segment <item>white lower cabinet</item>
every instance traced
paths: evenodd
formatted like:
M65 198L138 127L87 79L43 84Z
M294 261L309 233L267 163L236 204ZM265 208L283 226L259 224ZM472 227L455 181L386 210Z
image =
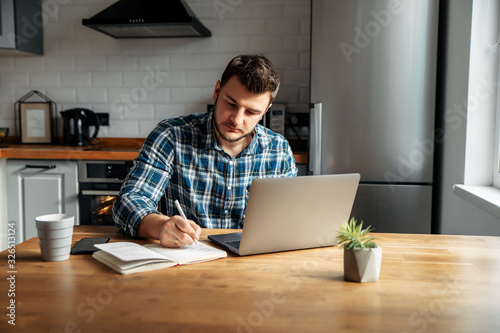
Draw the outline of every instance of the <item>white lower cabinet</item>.
M63 213L74 215L75 219L75 224L79 224L78 217L78 195L77 162L66 160L12 160L8 159L6 167L7 179L8 224L16 223L16 244L38 235L37 234L34 217L46 214Z

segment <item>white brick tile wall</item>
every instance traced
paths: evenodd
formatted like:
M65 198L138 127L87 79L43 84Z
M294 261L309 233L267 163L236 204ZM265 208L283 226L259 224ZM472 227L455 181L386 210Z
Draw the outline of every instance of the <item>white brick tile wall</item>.
M157 84L162 87L167 87L165 88L171 87L186 86L186 71L159 71L155 76Z
M16 95L15 94L15 89L11 88L4 88L0 89L0 101L15 100Z
M195 88L189 87L191 88L174 88L170 89L171 93L171 102L174 103L207 103L207 96L202 96L201 88Z
M88 17L91 15L89 11L89 6L81 5L81 1L76 1L78 5L74 4L70 6L68 5L59 7L58 16L59 21L72 23L72 22L83 19L81 17Z
M311 5L309 1L286 1L283 6L283 16L287 18L296 18L301 20L305 17L304 13L309 13ZM308 21L310 20L309 19L306 14L307 20Z
M178 54L185 54L186 44L189 39L179 38L179 39L175 38L173 39L157 39L153 40L153 54L163 54L167 55Z
M103 71L101 72L91 72L91 87L102 87L104 88L113 86L115 87L119 87L123 85L123 81L122 76L124 75L120 72Z
M300 20L290 18L289 20L285 18L280 20L268 20L267 23L266 33L271 36L276 35L284 36L288 36L292 35L295 36L299 35L300 29Z
M158 123L158 121L152 120L144 120L146 121L141 121L139 124L139 132L142 133L148 133L152 131Z
M217 71L190 71L186 73L187 77L186 78L186 85L189 86L207 86L214 85L220 77L220 73Z
M222 74L222 72L225 67L230 60L234 55L235 54L227 53L218 52L220 53L212 54L202 54L201 63L202 68L206 70L209 69L214 69L218 71Z
M5 57L0 57L0 69L3 71L13 71L14 69L14 58L12 57L7 57L3 56Z
M218 52L218 43L217 39L211 38L194 38L186 40L184 46L183 44L186 54L196 54L213 53Z
M148 85L149 79L153 76L149 70L143 70L145 71L140 71L128 72L124 73L123 84L126 87L140 87Z
M18 57L14 58L14 71L43 71L44 67L44 59L41 57L34 57L28 56L30 57Z
M148 38L143 39L124 39L120 41L121 46L123 54L139 54L150 55L153 51L153 40Z
M60 54L69 56L73 55L90 54L90 41L84 39L64 38L59 39L59 44Z
M44 56L45 62L45 68L46 72L54 72L69 71L73 72L76 67L76 61L75 57L55 55L47 54L49 55ZM26 87L28 91L30 87Z
M133 120L114 120L110 125L108 129L109 135L111 137L140 137L139 126L139 121Z
M0 126L9 126L14 133L14 103L32 89L39 90L57 103L59 111L74 107L86 107L98 112L109 112L111 125L100 130L100 137L145 137L160 120L174 116L206 111L206 104L211 103L214 86L229 60L238 53L262 53L268 56L278 69L282 79L282 85L277 100L290 104L290 111L307 111L309 90L310 0L186 0L198 17L212 32L211 38L144 39L114 39L81 25L81 19L91 17L116 0L43 0L44 18L44 42L45 54L41 56L0 56Z
M154 105L142 104L135 109L134 112L124 112L123 115L123 119L126 120L147 120L154 119Z
M43 27L44 32L44 36L50 36L51 39L66 39L74 36L74 26L75 28L74 22L60 22L49 20Z
M49 87L60 86L60 73L56 72L52 72L48 73L44 72L32 72L30 75L30 85L36 89L36 90L40 90L40 88L45 87Z
M193 70L200 70L201 68L201 54L194 54L192 55L172 55L170 58L170 69L173 70L186 70L184 71Z
M226 37L218 37L219 45L218 49L222 52L227 52L238 53L249 52L250 49L253 54L254 51L249 47L251 38L250 36L230 36Z
M309 71L303 70L293 70L289 69L284 71L283 80L284 84L288 86L294 85L297 86L307 86L309 82Z
M161 103L165 103L169 102L169 96L168 89L163 87L157 87L153 89L139 89L137 95L140 96L140 102L143 103L154 103L152 104Z
M17 72L7 72L1 73L0 80L0 86L2 89L4 88L15 87L13 88L28 87L29 85L29 74L24 72L20 72L15 71ZM16 103L12 100L12 104ZM1 101L4 102L8 102L6 101ZM28 92L29 90L25 91Z
M186 104L186 113L184 114L203 113L207 111L207 108L205 104L201 104ZM214 102L210 99L211 100L207 100L207 103L212 103Z
M309 50L310 46L309 38L301 37L285 37L284 40L284 50L287 52L304 52Z
M288 1L280 1L279 3L259 2L254 1L251 6L250 11L251 17L259 17L268 19L273 20L279 20L283 17L284 9L285 5L286 7ZM298 3L305 2L303 1L299 1ZM295 2L297 1L292 1ZM239 11L239 6L238 9Z
M150 56L143 56L138 59L139 60L139 64L138 65L140 70L151 70L149 69L157 70L166 71L164 70L169 70L169 60L168 62L169 56L167 55L152 55Z
M55 102L56 104L60 104L71 105L76 103L76 88L58 87L54 87L50 88L47 88L45 93L44 94L49 98ZM28 89L26 92L30 91Z
M261 36L266 34L266 24L266 20L262 19L255 19L251 20L250 19L246 20L241 20L237 22L231 22L232 28L226 32L231 35L235 34L239 36ZM273 22L272 20L268 22Z
M90 87L91 83L91 74L88 72L80 72L69 71L65 72L61 72L61 86L64 87L78 87L76 88L85 87Z
M121 44L119 40L112 40L109 38L94 38L89 40L89 50L90 54L102 54L106 55L115 54L119 54L121 59L121 53L122 49Z
M184 104L172 104L168 105L155 105L155 118L159 120L173 117L186 114L186 105Z
M89 103L89 101L92 101L92 103L107 103L107 95L105 89L95 88L79 88L74 90L76 90L76 97L77 95L76 102L79 103Z
M127 56L117 55L110 55L106 56L106 69L109 70L119 70L124 71L125 74L128 71L136 70L138 65L138 61L136 56L132 56L128 55Z
M90 71L97 70L105 70L106 68L106 61L104 56L94 55L79 55L75 57L76 63L76 70L92 70Z
M59 54L59 41L55 39L45 38L44 41L44 50L45 54L49 54L54 55Z

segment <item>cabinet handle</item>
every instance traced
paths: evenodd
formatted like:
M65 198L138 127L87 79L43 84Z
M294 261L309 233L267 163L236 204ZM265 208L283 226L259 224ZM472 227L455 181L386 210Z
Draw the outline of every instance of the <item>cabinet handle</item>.
M32 165L29 164L25 165L25 168L38 169L55 169L56 167L56 165Z

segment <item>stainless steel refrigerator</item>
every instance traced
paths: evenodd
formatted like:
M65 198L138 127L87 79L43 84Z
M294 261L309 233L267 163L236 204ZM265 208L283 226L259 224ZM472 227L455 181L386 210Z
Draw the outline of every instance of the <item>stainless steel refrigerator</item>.
M382 232L430 233L431 229L433 172L434 138L439 0L312 0L311 45L311 82L310 89L311 113L310 168L312 174L361 173L361 181L351 215Z

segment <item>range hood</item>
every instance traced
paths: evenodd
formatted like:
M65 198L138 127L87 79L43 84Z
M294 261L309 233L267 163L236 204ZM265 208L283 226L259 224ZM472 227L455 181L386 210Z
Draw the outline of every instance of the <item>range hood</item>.
M210 37L211 33L198 19L186 3L182 0L120 0L88 19L82 19L83 25L108 35L115 38L163 38L186 37Z

